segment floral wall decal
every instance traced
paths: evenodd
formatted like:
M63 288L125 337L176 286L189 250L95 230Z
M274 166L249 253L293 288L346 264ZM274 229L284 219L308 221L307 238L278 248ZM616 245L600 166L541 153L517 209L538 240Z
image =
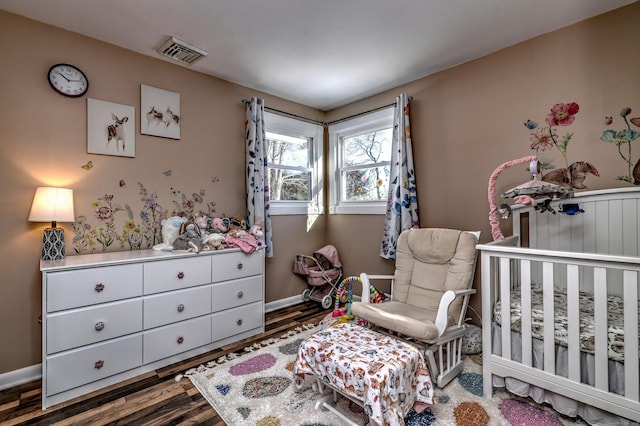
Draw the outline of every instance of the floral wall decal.
M619 114L624 121L626 128L619 130L610 129L604 130L600 140L607 143L611 143L617 146L618 153L627 165L628 174L619 176L615 179L636 185L640 185L640 157L634 167L632 158L631 143L639 137L640 133L631 127L632 123L636 127L640 127L640 117L628 118L632 111L630 107L623 107ZM612 115L605 117L605 125L610 125L614 122Z
M573 133L568 132L562 136L558 136L558 127L566 127L574 123L576 115L579 111L579 105L574 102L568 103L556 103L544 119L547 126L539 127L537 122L529 119L524 124L527 129L534 131L530 133L530 148L536 152L557 149L563 157L565 167L556 169L547 173L542 176L542 181L553 183L566 188L581 189L587 188L583 182L588 174L599 176L597 169L590 163L581 161L569 163L567 153L568 146L573 137ZM553 160L540 158L539 161L541 170L547 170L554 169Z
M118 242L121 250L138 250L151 247L162 242L162 220L172 216L183 216L192 220L196 214L210 216L215 213L216 202L211 201L205 202L205 189L193 193L189 196L181 191L171 187L169 193L174 198L172 211L163 207L158 201L158 194L154 191L149 191L142 183L138 182L141 205L139 212L135 213L133 208L127 204L123 206L116 202L114 194L105 194L94 201L91 206L95 220L94 224L90 223L86 215L78 216L72 227L74 234L72 245L74 252L78 254L99 251L105 252ZM124 221L118 219L126 214ZM127 187L120 184L121 189Z
M116 240L118 236L115 224L115 215L119 212L125 210L119 205L113 203L113 195L106 194L91 205L95 208L94 212L97 219L100 223L97 229L96 240L102 247L102 251L106 251L109 246Z

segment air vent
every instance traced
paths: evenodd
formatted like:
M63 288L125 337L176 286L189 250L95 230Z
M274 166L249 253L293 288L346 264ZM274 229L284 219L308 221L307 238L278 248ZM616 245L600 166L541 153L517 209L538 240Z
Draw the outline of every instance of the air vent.
M182 63L189 65L193 64L194 62L207 55L208 53L174 37L170 37L156 50L162 55L170 58Z

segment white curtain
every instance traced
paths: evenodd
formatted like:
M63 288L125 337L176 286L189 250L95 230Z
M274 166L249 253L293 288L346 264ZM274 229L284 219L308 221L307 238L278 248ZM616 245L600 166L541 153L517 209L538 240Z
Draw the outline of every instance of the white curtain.
M419 228L418 205L416 181L414 169L409 118L409 99L406 94L402 94L396 98L394 117L394 125L392 145L392 152L389 190L382 243L381 247L380 256L386 259L395 260L398 235L404 230L410 228Z
M264 233L266 257L273 257L271 220L269 210L268 162L264 122L264 101L254 96L246 106L245 134L246 144L246 177L248 220L250 225L260 225Z

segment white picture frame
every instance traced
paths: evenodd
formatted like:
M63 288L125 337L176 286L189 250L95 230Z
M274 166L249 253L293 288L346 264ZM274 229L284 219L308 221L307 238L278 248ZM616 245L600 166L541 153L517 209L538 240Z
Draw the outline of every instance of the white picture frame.
M131 106L119 104L88 98L87 103L87 153L129 157L135 157L135 108Z
M180 94L178 93L141 84L140 125L140 133L143 134L179 140L181 135Z

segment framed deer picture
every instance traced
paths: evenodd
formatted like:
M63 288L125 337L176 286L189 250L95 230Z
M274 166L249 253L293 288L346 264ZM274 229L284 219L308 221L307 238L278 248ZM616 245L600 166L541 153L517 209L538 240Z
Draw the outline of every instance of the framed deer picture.
M87 138L87 153L131 157L135 157L135 107L124 105L88 98L87 101L87 129L88 133Z
M162 89L156 88L141 84L140 133L143 134L169 138L174 139L180 139L181 122L180 117L180 94Z

